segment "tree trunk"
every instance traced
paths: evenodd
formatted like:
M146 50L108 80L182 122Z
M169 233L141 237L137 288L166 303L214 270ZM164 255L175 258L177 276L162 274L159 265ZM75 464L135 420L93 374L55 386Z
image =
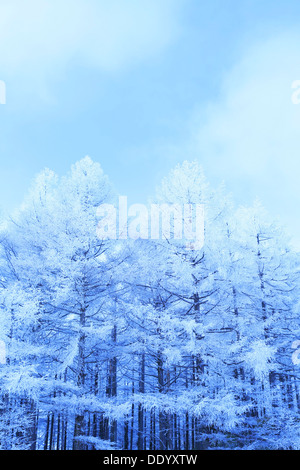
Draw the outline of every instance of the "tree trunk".
M143 406L140 402L138 408L138 437L137 446L138 450L143 450L144 446L144 413ZM144 394L145 390L145 354L142 354L140 365L139 384L139 393Z
M79 401L83 393L83 389L85 384L85 334L82 330L80 333L78 348L78 367L77 384L79 391ZM86 432L86 428L85 415L83 411L75 417L75 422L73 444L73 450L86 450L88 446L76 438L84 436ZM85 323L85 307L82 307L80 314L80 327L84 329Z

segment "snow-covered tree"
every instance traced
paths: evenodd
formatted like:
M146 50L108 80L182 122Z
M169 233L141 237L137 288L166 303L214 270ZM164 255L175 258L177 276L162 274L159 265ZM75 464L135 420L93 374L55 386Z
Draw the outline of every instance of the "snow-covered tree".
M0 344L5 346L5 361L0 361L0 449L177 449L300 448L299 409L299 372L292 356L299 333L299 255L293 251L283 230L271 220L260 204L256 202L249 208L236 208L223 187L211 189L198 162L186 162L177 166L164 178L147 212L155 218L161 212L170 222L163 226L159 237L150 237L158 232L156 226L150 226L147 238L143 232L136 240L113 237L98 230L99 206L116 203L116 193L100 166L87 157L74 165L66 176L60 177L47 169L37 176L28 195L20 209L11 219L2 223L0 233ZM201 237L204 222L204 245Z

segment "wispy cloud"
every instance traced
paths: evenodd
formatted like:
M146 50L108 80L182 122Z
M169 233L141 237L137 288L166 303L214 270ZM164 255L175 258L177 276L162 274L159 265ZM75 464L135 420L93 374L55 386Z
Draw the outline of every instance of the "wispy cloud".
M178 32L177 9L182 0L131 0L127 1L121 0L26 0L2 0L0 4L0 44L1 72L5 79L18 79L19 83L25 80L35 83L48 81L62 76L70 64L97 68L107 72L112 72L148 59L165 48L171 42Z
M292 82L300 78L300 63L299 59L300 41L300 34L295 31L277 35L264 42L257 43L245 53L243 58L228 72L224 78L218 99L209 103L205 109L197 112L193 124L193 144L209 168L213 168L214 173L230 182L231 187L242 195L253 197L258 196L268 206L289 226L294 234L300 231L300 225L297 214L300 203L299 176L300 170L300 106L292 104Z

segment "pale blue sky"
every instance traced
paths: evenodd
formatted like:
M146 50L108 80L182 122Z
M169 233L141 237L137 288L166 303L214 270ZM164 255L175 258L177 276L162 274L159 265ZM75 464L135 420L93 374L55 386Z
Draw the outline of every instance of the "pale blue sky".
M298 182L300 170L300 105L293 105L291 83L300 78L300 0L6 0L0 0L0 79L5 81L7 89L7 104L0 106L0 206L4 212L12 210L20 203L34 175L46 166L63 175L73 163L87 155L100 163L121 194L127 195L130 201L143 203L153 192L160 179L177 163L186 159L198 159L212 185L225 180L228 191L232 192L237 203L251 203L257 195L272 215L280 217L300 247L300 186Z

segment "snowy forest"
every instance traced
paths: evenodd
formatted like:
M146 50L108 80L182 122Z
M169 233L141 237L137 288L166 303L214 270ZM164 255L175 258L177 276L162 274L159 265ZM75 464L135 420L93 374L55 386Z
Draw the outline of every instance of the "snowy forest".
M176 166L162 181L153 196L153 201L175 204L203 204L205 208L205 241L202 250L189 250L184 239L100 239L97 235L97 208L103 203L116 203L118 194L99 164L86 157L72 166L68 174L62 178L47 168L36 177L21 207L11 218L2 218L0 236L0 339L6 355L0 366L0 450L211 450L300 449L300 365L292 359L295 341L300 340L299 315L299 253L294 250L283 228L269 216L260 202L255 201L251 207L238 206L223 184L212 189L198 163L186 161Z

